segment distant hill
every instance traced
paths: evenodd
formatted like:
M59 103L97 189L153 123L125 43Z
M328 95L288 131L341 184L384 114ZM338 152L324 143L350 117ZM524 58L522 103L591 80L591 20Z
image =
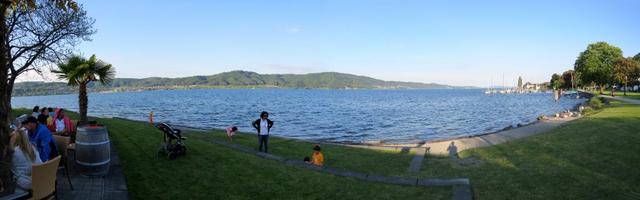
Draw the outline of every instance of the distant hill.
M259 74L254 72L244 71L231 71L209 76L196 76L180 78L167 78L153 77L140 79L126 78L119 78L114 80L110 86L90 85L90 89L92 92L167 89L196 88L237 88L270 87L297 88L353 89L433 89L464 88L432 83L405 82L393 81L385 81L364 76L332 72L301 74ZM14 96L45 95L64 94L76 92L76 88L68 87L65 83L55 82L23 82L15 84L13 94Z

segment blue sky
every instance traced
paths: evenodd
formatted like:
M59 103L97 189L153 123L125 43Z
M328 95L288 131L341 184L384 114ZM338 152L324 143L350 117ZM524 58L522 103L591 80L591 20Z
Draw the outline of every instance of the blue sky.
M575 58L591 42L606 41L621 48L628 57L640 52L640 29L638 25L640 0L587 1L421 1L387 0L286 1L268 0L244 1L163 1L97 1L80 0L90 15L96 19L97 34L93 36L93 41L79 45L79 52L86 56L93 54L115 66L118 72L117 76L138 78L151 76L176 77L213 74L233 70L248 70L263 73L302 73L332 71L364 75L386 80L432 82L456 85L488 86L492 79L495 85L501 84L504 73L507 85L514 84L518 75L533 82L547 81L551 74L572 68Z

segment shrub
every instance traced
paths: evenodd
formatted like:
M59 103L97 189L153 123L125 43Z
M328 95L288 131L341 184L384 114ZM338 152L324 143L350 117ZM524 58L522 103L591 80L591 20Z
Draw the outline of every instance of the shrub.
M603 104L603 102L599 99L601 98L593 97L588 101L589 106L594 109L598 109L602 108Z
M582 112L583 115L588 115L595 112L595 111L594 109L590 107L586 107Z

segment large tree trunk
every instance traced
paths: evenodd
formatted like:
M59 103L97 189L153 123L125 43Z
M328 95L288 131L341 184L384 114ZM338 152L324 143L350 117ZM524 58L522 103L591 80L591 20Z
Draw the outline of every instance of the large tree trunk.
M87 124L88 120L87 114L88 106L87 86L87 84L85 83L81 83L79 87L79 104L80 120L80 124L85 125L83 124Z
M623 95L626 96L627 94L627 81L624 82L624 86Z
M9 136L10 132L9 128L11 108L11 95L13 87L13 80L10 80L9 73L10 64L9 59L9 49L7 45L8 35L8 30L6 24L6 19L7 11L11 3L10 1L2 0L0 2L0 91L0 168L0 197L13 192L15 185L12 180L13 175L10 169L12 165L12 157L11 150L9 147Z

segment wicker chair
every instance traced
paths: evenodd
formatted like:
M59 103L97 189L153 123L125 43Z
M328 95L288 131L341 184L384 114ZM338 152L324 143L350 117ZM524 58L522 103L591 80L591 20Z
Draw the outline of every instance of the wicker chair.
M59 153L62 157L59 165L59 169L62 168L63 172L65 175L67 179L70 186L71 190L74 190L70 179L68 163L68 153L69 149L68 148L70 144L70 137L63 136L53 135L54 138L58 147Z
M58 156L53 159L41 164L36 164L32 165L32 195L31 199L39 200L44 199L57 199L56 180L58 166L61 158L62 157Z

